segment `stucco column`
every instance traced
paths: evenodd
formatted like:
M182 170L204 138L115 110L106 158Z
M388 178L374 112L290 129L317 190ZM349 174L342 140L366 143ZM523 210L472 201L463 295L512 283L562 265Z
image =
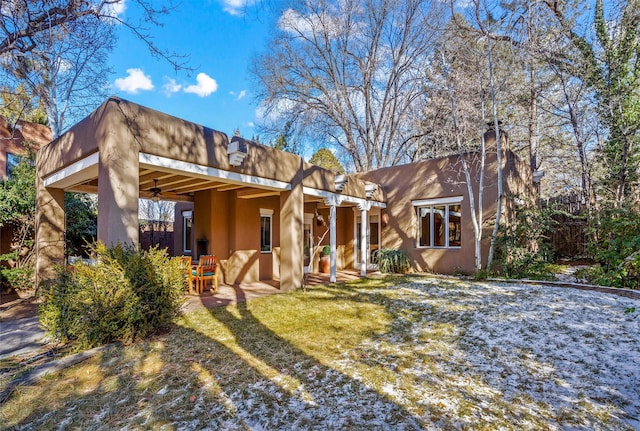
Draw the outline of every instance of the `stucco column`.
M330 282L336 282L337 277L337 273L336 238L336 214L337 210L336 207L339 206L342 200L340 197L335 196L324 200L325 202L330 208L330 254Z
M368 201L366 204L360 204L359 208L361 212L361 225L360 240L361 248L360 246L361 258L361 276L366 278L366 274L368 262L368 253L369 245L367 233L368 227L368 212L370 209L371 205Z
M113 246L119 243L131 245L138 247L139 243L138 210L139 186L139 153L137 145L129 139L116 139L119 137L112 135L100 146L98 178L98 240L109 246Z
M64 190L44 187L43 179L38 176L37 180L35 225L36 245L36 262L35 273L37 286L55 277L55 265L64 264L65 252L65 222L64 199Z
M301 164L291 183L291 191L280 192L280 289L286 291L292 291L302 287L303 275L303 246L302 241L304 213L304 199L302 183L302 166Z

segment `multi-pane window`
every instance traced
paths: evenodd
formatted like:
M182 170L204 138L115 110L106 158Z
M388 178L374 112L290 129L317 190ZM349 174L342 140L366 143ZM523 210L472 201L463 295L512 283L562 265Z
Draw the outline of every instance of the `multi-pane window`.
M268 253L272 251L272 220L273 210L267 209L260 209L260 252Z
M439 202L431 200L413 202L417 212L418 227L417 247L446 248L461 247L461 202L462 198L448 198L443 202Z

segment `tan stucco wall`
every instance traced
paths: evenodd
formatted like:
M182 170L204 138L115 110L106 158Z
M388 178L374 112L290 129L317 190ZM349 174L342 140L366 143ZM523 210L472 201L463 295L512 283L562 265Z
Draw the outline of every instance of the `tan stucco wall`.
M475 271L474 262L473 226L471 216L470 200L459 155L400 166L376 170L362 175L365 179L382 184L387 198L387 207L385 211L389 218L388 226L382 227L382 247L387 248L404 250L413 264L413 268L418 271L432 271L440 273L451 273L457 271L471 273ZM439 248L417 248L417 213L411 201L416 200L443 198L463 196L462 237L462 244L460 248L443 249ZM491 230L497 206L497 163L495 151L487 154L483 202L485 235ZM529 192L524 184L529 175L520 175L512 168L517 165L520 170L527 170L527 166L519 163L512 153L508 152L502 163L505 167L504 192L505 200L513 191L508 183L518 184L519 192ZM471 176L476 200L479 181L479 170L473 154L468 154L467 159L472 167ZM485 264L489 243L486 239L482 244L483 263Z

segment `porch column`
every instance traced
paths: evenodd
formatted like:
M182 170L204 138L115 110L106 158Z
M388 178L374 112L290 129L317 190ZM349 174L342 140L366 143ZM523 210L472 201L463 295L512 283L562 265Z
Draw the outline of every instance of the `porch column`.
M110 247L119 243L139 247L138 209L139 187L139 153L137 145L121 133L113 133L100 145L98 176L98 240Z
M334 196L333 197L325 199L325 203L330 207L330 275L330 282L335 283L337 278L336 275L337 270L336 247L336 207L339 206L342 201L342 197Z
M371 204L370 202L366 202L366 203L358 205L361 212L361 225L360 240L361 248L360 246L361 258L361 276L366 278L366 274L368 263L368 253L369 245L368 241L367 230L369 225L368 220L368 211L370 210Z
M64 199L64 190L44 187L43 179L39 176L39 169L36 181L36 217L35 221L36 249L36 262L35 273L37 286L55 277L55 266L64 263L65 251L65 222Z
M304 198L302 182L302 177L303 167L302 162L299 168L291 183L291 190L280 192L280 289L286 291L292 291L302 287L303 275L303 249L302 242L304 215Z

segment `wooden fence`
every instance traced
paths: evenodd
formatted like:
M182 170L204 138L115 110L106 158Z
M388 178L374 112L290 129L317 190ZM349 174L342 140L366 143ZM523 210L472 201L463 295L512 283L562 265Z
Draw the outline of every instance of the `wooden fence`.
M588 220L582 214L585 209L584 205L578 195L567 195L541 200L541 207L552 207L563 210L567 214L556 214L552 217L555 222L548 236L555 256L557 258L583 258L587 255L586 246L588 239L587 234Z

